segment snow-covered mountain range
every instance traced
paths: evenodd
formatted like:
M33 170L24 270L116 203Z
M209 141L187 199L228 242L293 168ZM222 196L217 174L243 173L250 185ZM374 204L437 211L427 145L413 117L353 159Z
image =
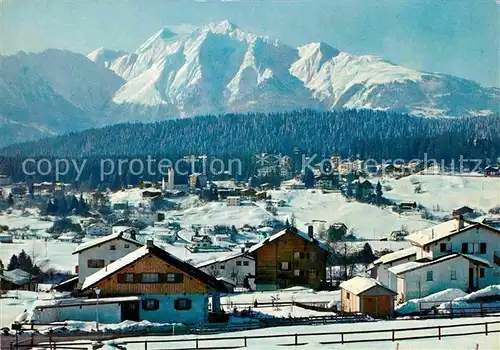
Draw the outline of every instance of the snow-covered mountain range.
M275 40L243 31L228 21L212 23L189 34L178 35L165 28L156 33L133 53L119 52L101 48L90 53L87 57L66 51L50 50L35 54L20 53L14 56L1 57L0 92L2 96L0 127L7 123L19 123L37 133L58 133L76 129L129 121L150 121L212 113L245 112L267 112L307 108L321 109L350 108L388 109L424 116L476 116L499 112L500 89L483 86L472 81L443 74L421 72L396 65L374 56L358 56L340 51L323 43L312 43L296 48Z

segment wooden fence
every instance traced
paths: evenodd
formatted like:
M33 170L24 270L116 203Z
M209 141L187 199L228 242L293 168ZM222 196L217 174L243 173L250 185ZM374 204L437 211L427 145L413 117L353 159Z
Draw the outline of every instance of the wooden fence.
M446 337L476 335L483 335L487 336L492 333L500 333L500 327L493 329L492 325L499 325L500 321L480 322L474 323L416 327L406 328L373 329L338 332L322 332L252 335L245 336L188 338L177 339L139 340L124 340L114 344L125 346L132 344L142 344L146 350L156 344L178 344L184 347L172 348L172 350L201 349L233 349L247 347L251 344L256 344L259 339L283 339L284 343L276 344L286 346L295 346L308 344L307 339L313 337L327 337L331 339L323 341L316 341L316 343L327 345L332 344L339 344L385 342L391 342L421 339L428 339L435 338L439 340ZM90 349L95 342L58 342L60 343L40 344L36 348L63 349ZM459 327L462 331L468 327L476 327L472 330L452 333L442 331ZM10 349L29 348L33 345L13 343ZM429 331L425 334L414 335L419 331ZM380 337L365 335L372 334L385 335ZM409 332L410 336L403 336Z

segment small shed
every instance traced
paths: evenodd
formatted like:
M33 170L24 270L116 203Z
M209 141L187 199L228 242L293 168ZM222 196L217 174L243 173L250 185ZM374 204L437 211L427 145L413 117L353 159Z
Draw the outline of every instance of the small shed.
M378 281L372 278L362 277L357 276L340 284L341 292L341 309L343 313L361 313L376 317L381 317L392 316L394 309L394 298L397 293L384 286Z

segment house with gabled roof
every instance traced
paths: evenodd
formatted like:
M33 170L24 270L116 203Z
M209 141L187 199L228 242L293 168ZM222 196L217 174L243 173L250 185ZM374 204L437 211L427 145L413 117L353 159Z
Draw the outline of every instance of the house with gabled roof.
M416 260L417 252L420 248L412 246L407 248L383 255L372 263L372 266L368 270L372 278L375 278L384 285L393 290L396 290L397 286L397 282L396 275L389 272L389 268L402 264Z
M309 225L307 233L300 231L294 227L288 228L277 233L252 246L248 251L255 258L255 281L257 290L273 290L297 286L305 286L316 289L322 288L326 281L326 266L327 258L331 250L329 246L315 239L313 233L313 227Z
M389 273L387 279L388 285L394 289L394 280L396 280L399 301L405 301L410 298L421 297L449 288L457 288L467 291L471 291L500 283L500 271L498 262L500 261L500 231L482 223L466 220L460 215L453 219L409 235L406 238L413 246L402 252L393 253L376 261L374 265L377 269L377 278L385 283L384 267ZM403 262L405 258L411 260L395 266L394 262Z
M116 233L85 242L77 247L72 254L78 254L78 264L75 269L75 271L79 277L78 286L82 285L86 277L87 277L109 264L117 260L142 246L142 244L126 233L122 232L116 232Z
M86 278L80 292L85 295L93 295L95 288L100 288L100 294L103 298L131 296L138 296L138 300L133 300L122 305L122 319L136 321L145 320L161 323L176 322L190 324L204 322L209 320L210 313L220 313L220 293L228 292L224 283L153 244L153 240L148 240L148 243Z
M377 317L384 316L390 316L393 314L394 306L394 297L396 293L375 279L371 278L357 276L340 284L341 294L341 311L344 313L362 313Z
M234 283L235 286L243 286L248 285L248 279L255 275L255 258L242 248L244 250L238 253L234 253L221 257L202 262L195 266L208 274L217 278L223 278Z

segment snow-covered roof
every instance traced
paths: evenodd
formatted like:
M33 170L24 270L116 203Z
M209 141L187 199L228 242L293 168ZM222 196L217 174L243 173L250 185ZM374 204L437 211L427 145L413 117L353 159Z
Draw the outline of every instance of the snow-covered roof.
M466 259L471 260L484 265L490 267L490 265L488 261L484 259L474 256L467 254L452 253L430 261L421 262L417 261L410 262L389 268L389 271L397 275L406 273L415 270L428 266L441 263L442 262L459 257L462 257Z
M386 254L381 257L373 262L374 265L391 263L392 262L402 259L410 257L417 254L417 251L421 249L418 247L412 246L401 250Z
M182 271L188 275L197 279L203 283L213 288L220 290L225 290L225 286L221 286L220 282L211 276L169 253L163 249L149 242L147 245L143 246L110 264L93 274L87 277L84 281L81 289L83 290L88 289L94 286L99 282L104 279L111 276L126 267L149 254L153 255Z
M248 252L239 252L241 253L232 254L225 256L205 261L198 264L195 266L198 268L204 267L210 265L214 263L218 263L231 260L237 258L243 257L254 260L252 259L254 258L246 253Z
M236 286L236 285L233 281L228 278L224 277L217 277L217 281L218 280L224 283L231 285Z
M322 249L329 252L332 249L326 244L308 236L308 234L297 229L285 229L273 235L268 237L260 242L252 246L249 250L250 254L251 253L261 248L265 245L279 238L287 233L293 233L297 235L303 239L316 244Z
M453 219L426 229L421 230L415 233L408 235L405 239L419 246L423 246L428 244L469 229L474 227L478 225L478 223L470 222L462 219L463 226L459 229L460 220L456 219Z
M41 309L52 308L69 307L91 305L97 305L97 299L79 298L67 298L65 299L53 299L41 300L36 303L35 308ZM131 301L135 301L140 300L140 296L126 296L124 297L117 297L103 298L99 298L99 304L111 304L124 302Z
M19 285L23 285L27 283L32 279L32 280L36 277L23 270L19 269L13 269L15 270L7 271L3 271L3 275L0 276L14 284Z
M122 232L117 232L115 233L83 243L76 248L72 254L76 254L83 251L88 249L105 243L111 241L115 239L121 239L126 241L137 245L138 246L139 246L143 245L139 242L131 238L124 236Z
M380 282L372 278L356 276L356 277L350 279L341 283L340 287L356 295L358 295L374 287L379 286L395 294L395 292L382 285Z

